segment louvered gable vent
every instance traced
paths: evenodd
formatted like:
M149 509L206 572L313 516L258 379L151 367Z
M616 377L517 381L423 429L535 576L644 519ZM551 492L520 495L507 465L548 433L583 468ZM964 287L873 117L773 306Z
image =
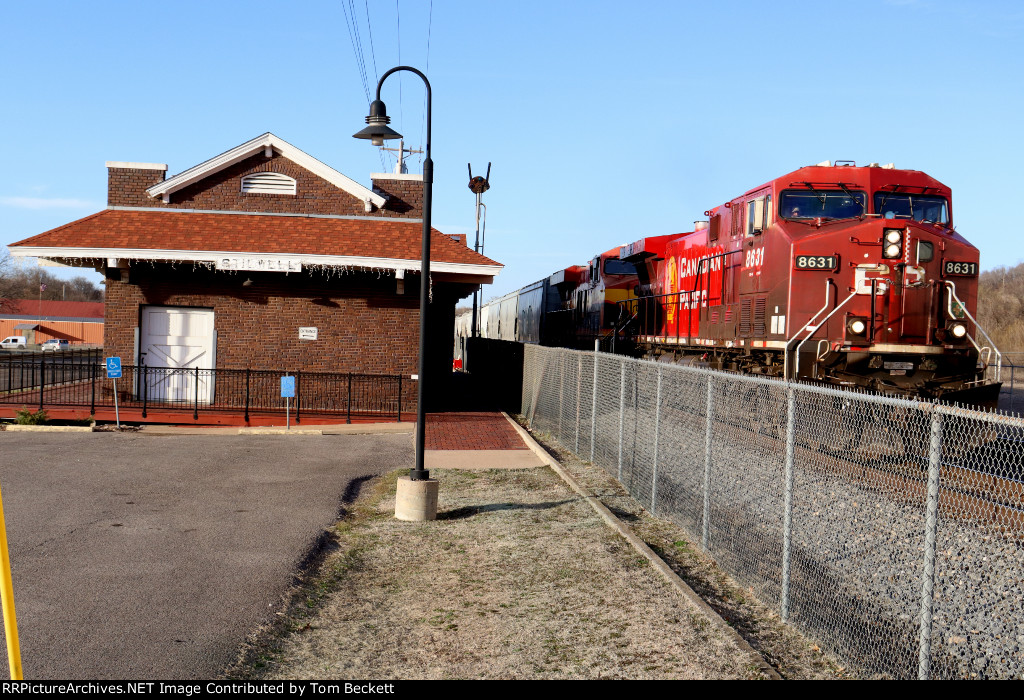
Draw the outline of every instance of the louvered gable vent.
M296 180L283 174L274 172L263 172L244 176L241 181L241 193L254 193L288 195L296 195Z

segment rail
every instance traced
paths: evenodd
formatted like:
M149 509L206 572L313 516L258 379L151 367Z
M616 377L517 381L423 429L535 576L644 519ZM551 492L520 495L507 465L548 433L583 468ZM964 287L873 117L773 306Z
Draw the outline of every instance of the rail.
M353 418L388 417L400 422L403 414L415 409L415 389L408 385L415 380L395 374L335 373L279 370L172 368L125 365L117 385L117 402L120 407L140 409L144 419L152 409L191 409L193 419L198 421L200 413L233 411L242 413L247 422L252 413L285 413L285 401L280 395L280 379L284 376L296 377L296 391L292 406L296 422L301 422L303 415L314 413L344 416L349 423ZM0 363L0 405L17 405L40 410L59 407L88 407L93 416L99 408L114 408L114 388L98 358L74 362L45 355L7 359Z

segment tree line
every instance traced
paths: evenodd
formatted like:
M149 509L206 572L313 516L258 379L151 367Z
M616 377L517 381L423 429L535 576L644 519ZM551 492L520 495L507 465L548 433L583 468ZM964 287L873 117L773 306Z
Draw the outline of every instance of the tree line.
M978 321L1002 353L1024 352L1024 262L1013 267L1001 267L982 273L979 281L978 304Z
M104 298L103 289L81 274L66 280L43 268L16 265L5 251L0 257L0 310L10 311L13 307L13 302L17 300L72 301L102 302Z

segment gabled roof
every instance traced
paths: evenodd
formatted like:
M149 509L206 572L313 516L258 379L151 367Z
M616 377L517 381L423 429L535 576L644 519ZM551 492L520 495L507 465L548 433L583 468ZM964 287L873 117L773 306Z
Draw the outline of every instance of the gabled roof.
M237 213L213 213L196 210L155 210L109 209L10 245L11 255L70 260L101 260L105 258L154 261L158 260L215 263L226 255L270 255L307 266L357 267L417 271L420 266L422 221L397 218L286 215ZM503 266L434 229L431 238L431 271L494 277Z
M333 184L340 189L363 201L369 201L379 208L385 206L386 198L353 180L271 133L264 134L148 188L146 192L152 197L166 197L173 193L245 159L262 150L272 149L297 164Z

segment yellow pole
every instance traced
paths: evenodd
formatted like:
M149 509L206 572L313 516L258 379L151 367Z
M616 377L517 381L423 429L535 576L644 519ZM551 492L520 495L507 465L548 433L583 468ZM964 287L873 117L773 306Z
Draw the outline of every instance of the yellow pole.
M6 530L2 502L2 492L0 492L0 552L2 571L2 587L0 593L8 655L10 674L12 680L19 680L23 679L13 594L13 588Z

